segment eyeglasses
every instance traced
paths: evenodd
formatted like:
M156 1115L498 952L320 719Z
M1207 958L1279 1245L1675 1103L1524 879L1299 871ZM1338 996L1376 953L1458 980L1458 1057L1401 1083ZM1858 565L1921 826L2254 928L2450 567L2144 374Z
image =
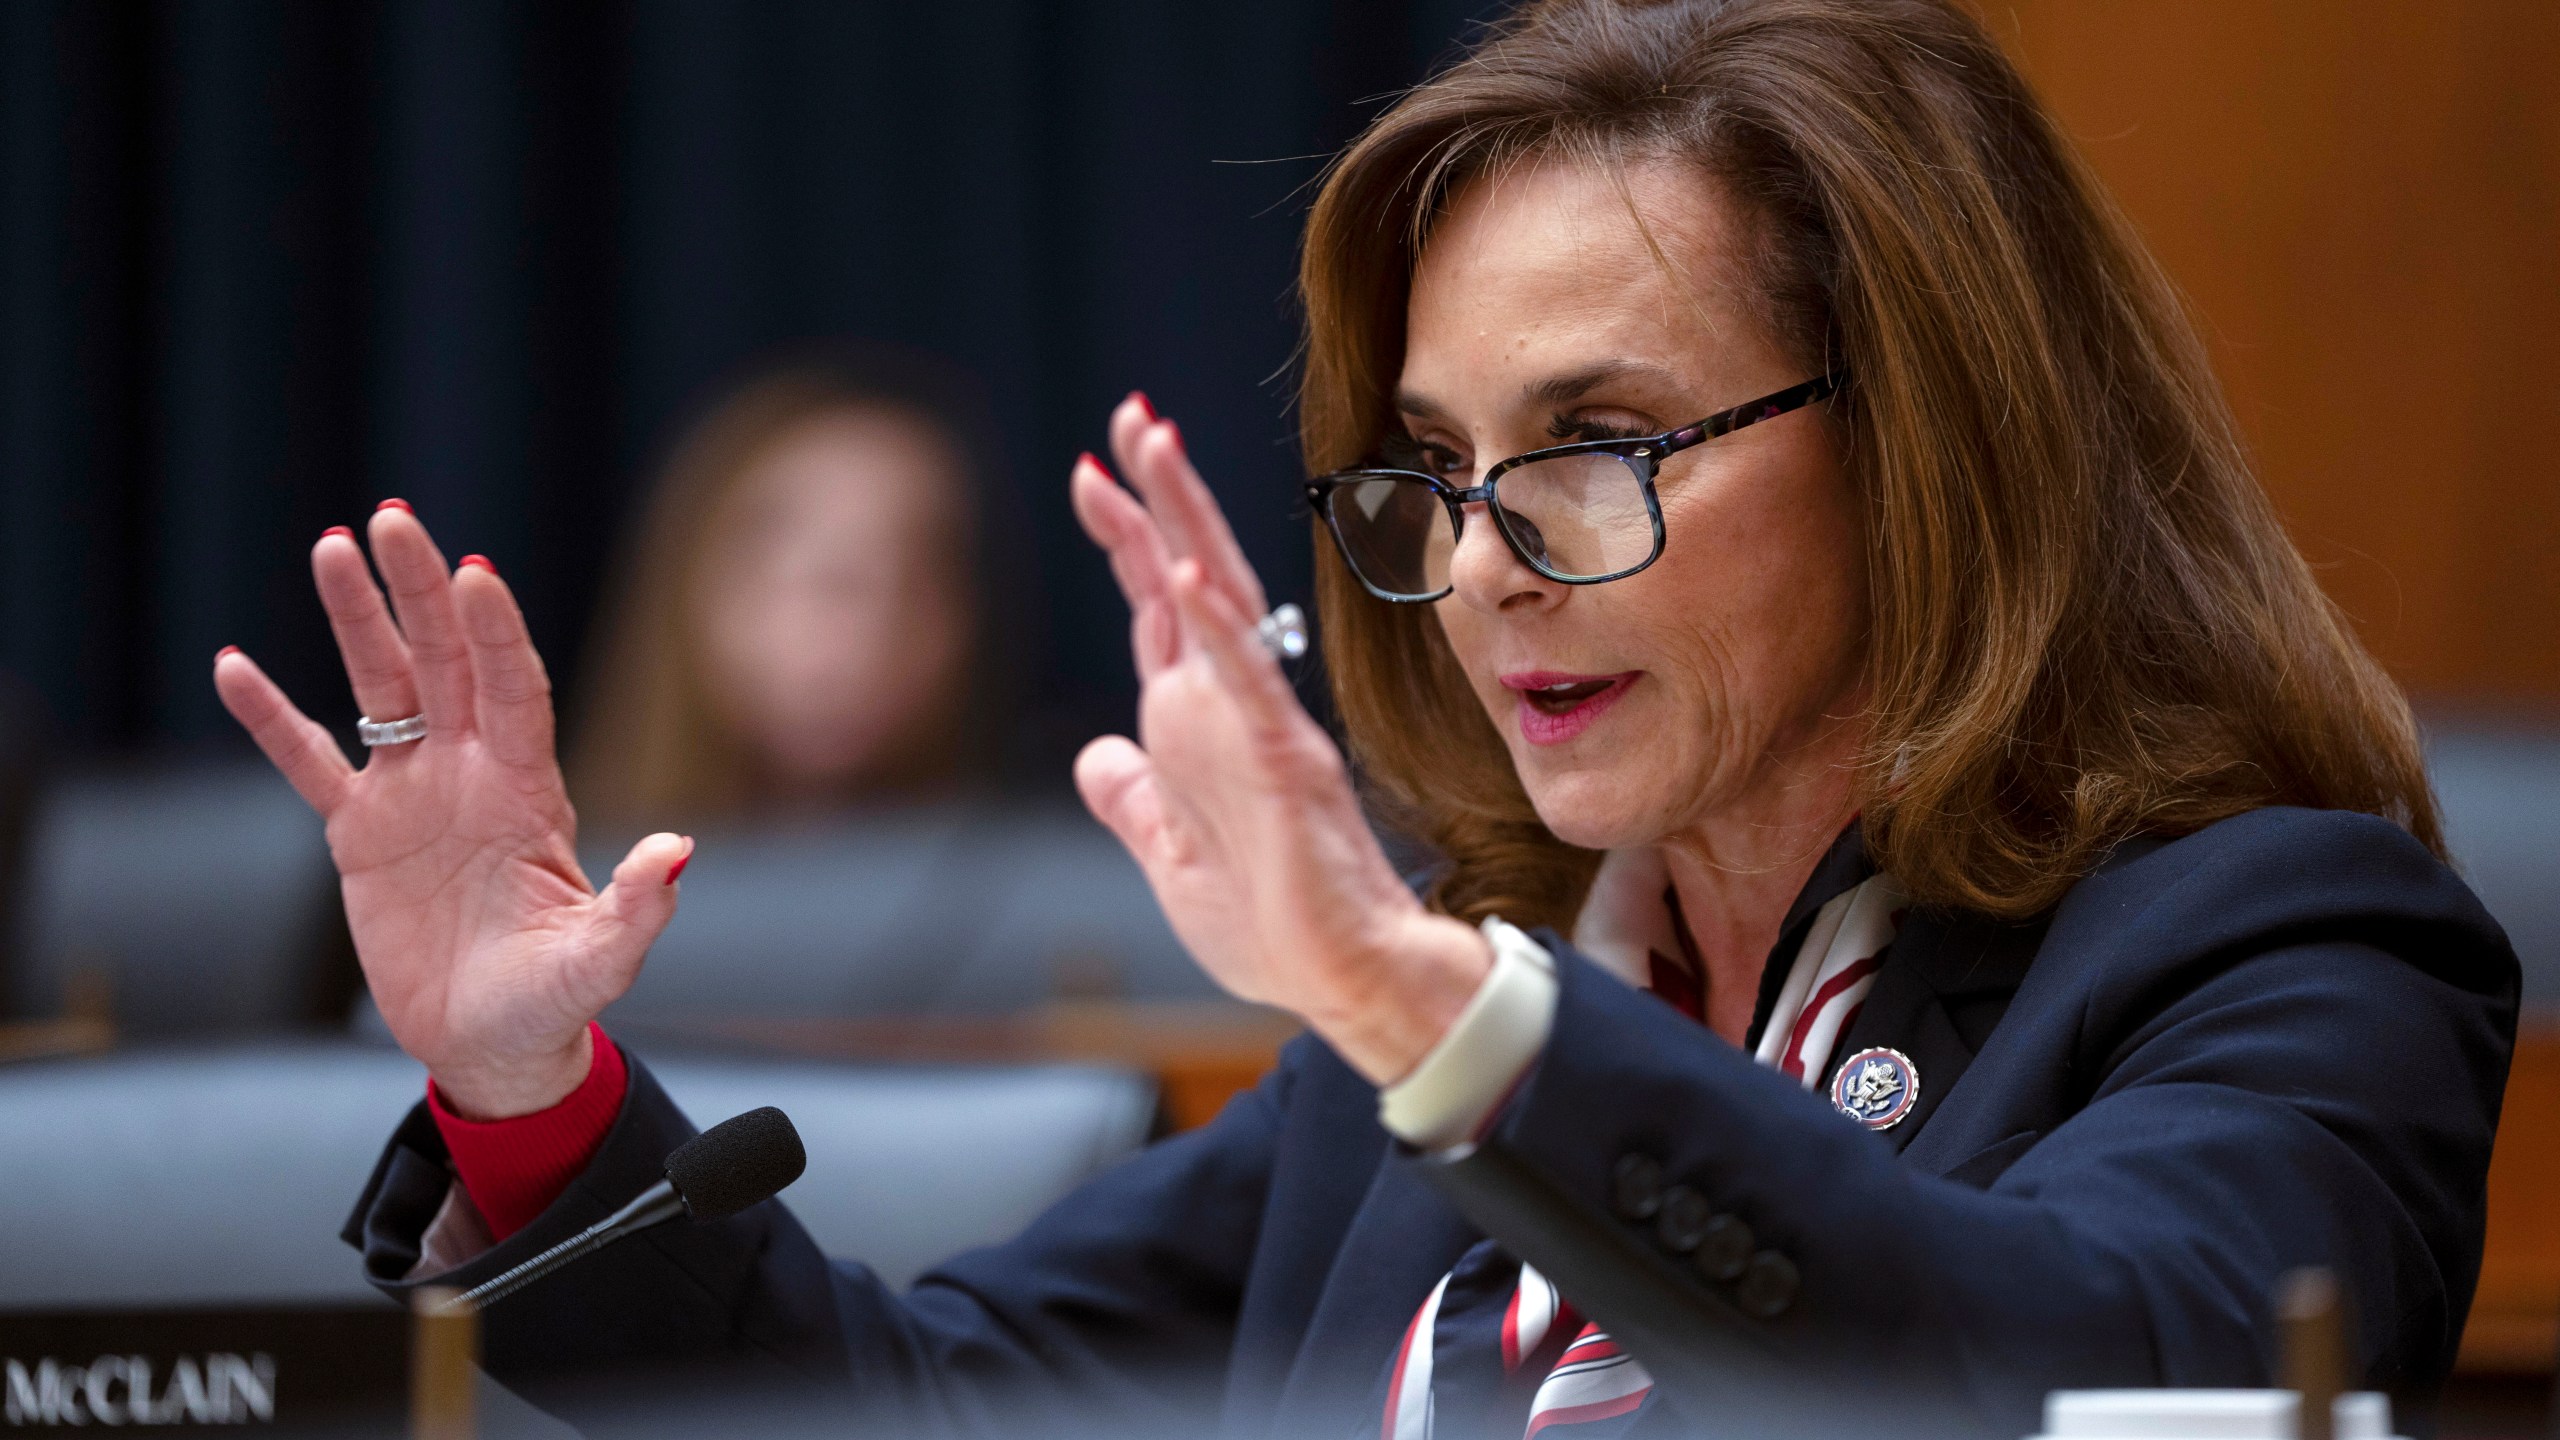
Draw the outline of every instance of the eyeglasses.
M1847 382L1846 369L1839 369L1657 436L1586 441L1537 450L1494 464L1479 485L1463 489L1425 472L1393 468L1365 468L1332 473L1309 481L1305 494L1328 528L1345 562L1369 593L1396 604L1434 602L1451 592L1450 565L1465 522L1463 506L1482 501L1508 547L1530 568L1553 582L1578 585L1604 583L1640 572L1661 556L1666 537L1654 479L1665 457L1828 398Z

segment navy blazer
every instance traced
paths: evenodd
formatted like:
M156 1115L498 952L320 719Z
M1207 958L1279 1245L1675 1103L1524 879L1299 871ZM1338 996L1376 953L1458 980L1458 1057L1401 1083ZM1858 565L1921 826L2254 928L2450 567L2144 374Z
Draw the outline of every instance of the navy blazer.
M1378 1381L1416 1305L1480 1232L1466 1214L1546 1216L1617 1236L1627 1264L1697 1300L1700 1345L1758 1357L1812 1395L1877 1376L1987 1433L2028 1434L2048 1389L2108 1385L2266 1385L2276 1357L2269 1295L2289 1267L2331 1265L2353 1303L2358 1364L2367 1383L2424 1397L2449 1369L2478 1270L2488 1161L2513 1041L2519 970L2503 934L2462 883L2396 826L2363 814L2267 808L2174 840L2129 843L2034 923L1913 912L1837 1056L1882 1044L1905 1052L1923 1077L1919 1108L1895 1129L1872 1133L1549 936L1562 976L1551 1042L1479 1151L1454 1165L1412 1154L1379 1128L1376 1090L1310 1037L1206 1128L1164 1141L1076 1190L1011 1242L959 1256L897 1295L856 1262L826 1260L781 1204L642 1235L514 1296L486 1316L488 1368L524 1394L582 1424L596 1378L692 1372L894 1412L906 1433L1000 1431L1011 1414L1076 1415L1117 1429L1256 1437L1376 1433ZM536 1223L439 1282L475 1284L588 1225L658 1178L664 1156L694 1130L636 1060L625 1108L589 1168ZM452 1177L423 1105L396 1133L347 1229L377 1284L399 1291ZM1720 1279L1661 1201L1677 1185L1749 1229L1744 1282ZM1694 1392L1657 1394L1637 1432L1675 1434L1708 1417ZM1796 943L1822 888L1816 876L1779 945Z

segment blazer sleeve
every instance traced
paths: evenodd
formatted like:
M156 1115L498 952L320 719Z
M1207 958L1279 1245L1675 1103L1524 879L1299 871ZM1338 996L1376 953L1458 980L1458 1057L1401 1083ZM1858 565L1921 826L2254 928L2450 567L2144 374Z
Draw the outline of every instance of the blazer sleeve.
M778 1199L710 1224L677 1222L639 1233L514 1294L484 1313L483 1346L490 1374L590 1434L612 1433L638 1393L750 1397L756 1405L842 1414L901 1434L1001 1432L1010 1413L1053 1411L1070 1395L1076 1416L1164 1434L1210 1428L1295 1066L1288 1059L1202 1129L1159 1143L1070 1193L1013 1242L954 1258L898 1295L861 1264L828 1260ZM423 1104L396 1131L346 1228L374 1285L396 1298L421 1285L475 1286L582 1230L661 1177L664 1157L696 1131L635 1055L625 1105L595 1158L543 1215L503 1243L444 1274L416 1275L422 1238L454 1184L441 1139Z
M1936 1174L1560 945L1558 1012L1538 1066L1478 1148L1424 1163L1468 1215L1538 1265L1601 1320L1663 1343L1665 1314L1684 1315L1665 1396L1685 1408L1729 1412L1750 1385L1772 1414L1818 1403L1961 1431L2031 1433L2044 1392L2059 1387L2266 1385L2276 1360L2269 1296L2290 1267L2330 1265L2346 1285L2369 1382L2425 1398L2448 1370L2479 1264L2487 1162L2513 1039L2516 964L2502 934L2457 880L2399 831L2375 819L2290 812L2199 843L2172 844L2074 891L2016 999L1958 1087L2010 1086L2014 1131ZM1663 1183L1689 1188L1737 1248L1713 1262L1661 1240Z

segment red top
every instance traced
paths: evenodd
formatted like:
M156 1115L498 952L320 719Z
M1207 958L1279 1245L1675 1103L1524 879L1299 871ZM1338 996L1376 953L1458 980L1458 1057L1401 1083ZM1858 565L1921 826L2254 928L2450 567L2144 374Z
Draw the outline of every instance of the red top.
M594 1061L580 1086L553 1107L527 1115L493 1122L474 1122L448 1110L431 1079L427 1101L462 1185L497 1240L503 1241L539 1216L587 1166L619 1114L629 1081L625 1057L598 1025L590 1024Z

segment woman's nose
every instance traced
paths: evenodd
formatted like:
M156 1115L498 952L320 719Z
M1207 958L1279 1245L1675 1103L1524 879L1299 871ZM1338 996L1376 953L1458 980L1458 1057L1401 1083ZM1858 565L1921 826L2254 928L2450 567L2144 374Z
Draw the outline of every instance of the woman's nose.
M1465 604L1490 613L1552 603L1562 597L1563 587L1538 574L1524 563L1503 538L1486 504L1479 502L1464 506L1465 524L1451 559L1450 578L1453 596Z

